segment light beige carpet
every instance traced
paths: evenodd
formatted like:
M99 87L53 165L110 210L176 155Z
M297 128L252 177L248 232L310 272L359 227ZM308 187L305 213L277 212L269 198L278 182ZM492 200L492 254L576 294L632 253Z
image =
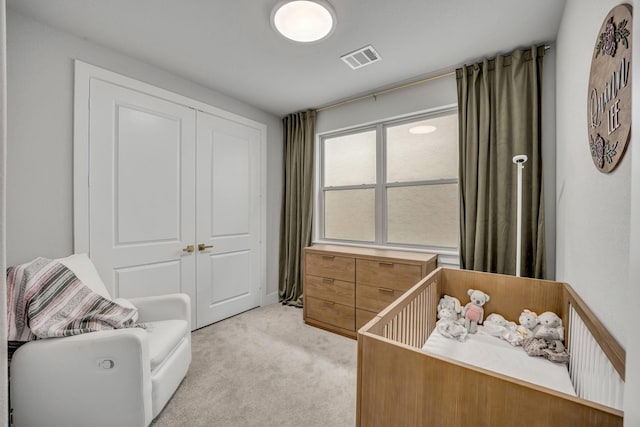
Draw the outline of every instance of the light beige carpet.
M196 331L192 335L193 360L187 376L171 400L152 425L156 427L195 426L293 426L300 427L327 426L355 426L356 365L357 341L305 325L302 319L302 309L274 304L252 310Z

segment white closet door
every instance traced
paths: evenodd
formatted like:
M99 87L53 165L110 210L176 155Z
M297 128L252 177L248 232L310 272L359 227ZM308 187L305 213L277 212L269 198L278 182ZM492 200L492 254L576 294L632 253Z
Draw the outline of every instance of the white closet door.
M99 272L114 296L127 297L158 295L177 292L188 293L192 299L192 324L195 325L195 266L196 252L185 252L186 247L195 243L195 110L123 87L92 79L90 89L90 112L89 161L90 187L89 196L90 254Z
M256 307L260 304L260 190L261 186L260 159L261 134L257 129L224 118L201 112L197 112L197 216L197 243L207 247L198 250L197 261L197 326L201 327L249 309Z

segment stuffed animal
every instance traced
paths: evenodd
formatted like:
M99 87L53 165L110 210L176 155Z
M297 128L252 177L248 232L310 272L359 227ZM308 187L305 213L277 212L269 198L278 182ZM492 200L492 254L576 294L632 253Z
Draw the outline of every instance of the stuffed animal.
M553 362L560 363L567 363L569 360L569 355L564 346L559 340L554 340L556 341L551 342L548 346L544 351L544 357Z
M564 337L564 330L561 318L553 312L544 312L538 316L538 324L533 331L532 336L526 338L523 346L529 355L542 356L554 362L563 363L569 361L569 356L563 343ZM536 348L531 353L528 349L532 346Z
M454 310L447 308L441 308L438 313L439 320L436 323L436 329L445 337L462 341L466 339L468 333L466 328L457 322L458 316Z
M480 328L486 333L493 336L500 337L508 330L513 330L516 326L515 322L511 322L506 320L502 315L496 313L492 313L487 316Z
M462 309L460 301L456 298L448 295L444 295L440 300L437 307L438 313L438 318L440 318L440 311L444 308L451 310L452 312L456 314L456 320L461 317L461 313Z
M548 346L545 340L536 338L532 336L523 339L522 347L529 356L544 356L546 350Z
M490 296L479 290L469 289L467 293L470 297L471 301L465 305L463 312L463 316L465 320L465 327L469 333L477 333L477 324L482 324L484 313L483 305L490 300Z
M526 335L532 334L534 329L538 323L538 317L536 313L531 311L525 308L521 314L520 313L519 320L519 326L521 326Z
M525 309L520 315L518 320L520 324L512 329L505 330L500 337L514 346L522 345L524 339L533 336L533 329L537 323L537 314L527 309Z
M564 341L564 330L561 318L553 312L545 312L538 316L538 324L534 330L533 333L536 338L540 338L548 340L557 340Z
M543 312L538 318L538 325L534 331L534 335L536 338L543 339L547 342L548 346L547 350L545 350L545 357L556 362L567 362L569 356L565 349L563 342L564 340L564 329L561 318L553 312Z

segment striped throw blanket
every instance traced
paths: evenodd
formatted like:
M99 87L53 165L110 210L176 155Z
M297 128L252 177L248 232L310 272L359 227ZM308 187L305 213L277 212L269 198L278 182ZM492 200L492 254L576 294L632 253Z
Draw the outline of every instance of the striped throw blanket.
M29 263L11 267L7 271L7 295L8 341L28 341L38 338L63 337L90 332L135 326L133 320L137 310L121 306L93 292L78 279L71 270L59 262L43 258L38 258Z

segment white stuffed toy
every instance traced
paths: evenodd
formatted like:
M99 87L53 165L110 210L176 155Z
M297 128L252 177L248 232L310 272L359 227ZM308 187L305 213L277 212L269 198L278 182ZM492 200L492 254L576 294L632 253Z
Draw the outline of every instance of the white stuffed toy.
M441 308L438 313L439 320L436 323L436 328L439 333L448 338L452 339L456 339L462 342L466 339L468 333L466 328L457 322L458 316L456 312L448 308Z
M561 318L553 312L544 312L538 316L538 324L532 333L536 338L540 338L548 340L557 340L564 341L564 330Z
M536 313L531 311L525 308L521 314L520 313L519 320L519 326L524 330L525 334L529 335L533 333L533 329L537 326L538 322L538 317Z
M521 345L524 339L533 336L533 330L538 323L538 317L536 313L526 309L521 312L518 320L520 324L512 331L506 331L502 336L502 338L514 346Z
M537 317L538 323L533 332L532 337L528 337L523 344L523 346L529 355L538 356L542 356L552 361L561 363L568 362L569 356L563 343L564 337L564 330L561 318L553 312L544 312Z
M508 330L514 330L516 326L515 322L508 321L501 315L496 313L492 313L487 316L480 328L486 333L493 336L500 337Z
M463 316L465 320L465 327L469 333L473 334L477 332L477 325L482 324L484 315L484 310L483 308L484 304L490 300L490 296L479 290L469 289L467 293L472 301L466 304L463 310Z
M538 324L533 333L535 338L543 339L553 344L553 348L558 352L562 352L565 348L563 343L564 339L564 329L561 318L553 312L543 312L538 318Z
M438 318L440 318L440 310L445 308L450 310L456 314L456 320L461 317L462 307L460 301L456 298L448 295L444 295L440 300L437 307L438 313Z

